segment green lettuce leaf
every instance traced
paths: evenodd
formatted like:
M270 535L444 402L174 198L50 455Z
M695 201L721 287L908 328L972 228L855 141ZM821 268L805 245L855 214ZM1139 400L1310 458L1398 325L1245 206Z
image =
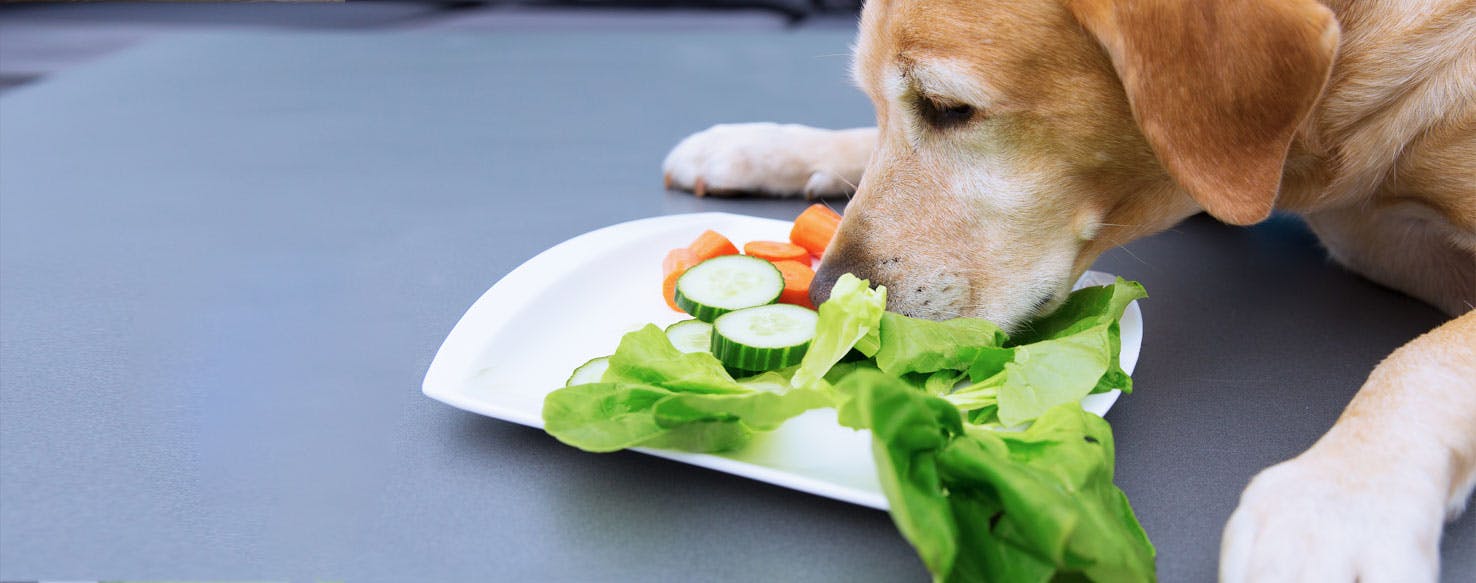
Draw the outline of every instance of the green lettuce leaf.
M1031 321L1020 331L1011 336L1009 345L1020 345L1069 336L1099 325L1115 323L1121 316L1128 304L1138 299L1146 298L1147 294L1141 284L1118 277L1113 284L1082 288L1071 293L1061 307L1051 314Z
M1124 393L1132 393L1132 379L1120 366L1118 355L1121 351L1120 320L1125 309L1131 302L1148 297L1142 285L1137 282L1130 282L1118 277L1112 285L1084 288L1073 292L1060 309L1048 316L1031 322L1024 331L1016 334L1010 343L1016 345L1028 344L1073 335L1097 326L1106 326L1112 356L1108 369L1091 392L1100 393L1120 388Z
M546 396L542 410L545 431L561 441L587 451L606 452L638 446L668 432L655 419L653 408L657 402L671 395L670 391L651 386L614 383L592 383L558 389Z
M784 392L790 389L790 378L793 373L793 368L782 371L771 371L740 379L737 382L746 388L753 390L776 392Z
M880 324L880 349L874 354L878 367L884 372L897 376L913 373L931 373L944 370L967 371L983 350L1001 347L1007 337L997 326L986 320L974 318L958 318L941 322L912 318L889 312L883 315Z
M952 391L966 375L965 372L946 369L937 371L928 375L923 383L923 388L924 392L934 395L941 395Z
M873 453L880 483L891 507L891 515L900 532L911 542L930 571L936 574L949 572L957 554L957 529L938 472L936 457L952 437L963 432L958 410L950 404L915 390L896 378L873 370L861 369L847 376L835 387L844 399L838 410L838 419L842 425L858 429L871 429L873 436Z
M1101 386L1111 384L1103 381L1118 353L1110 348L1109 327L1102 325L1068 336L988 353L988 360L979 360L970 371L970 375L989 376L978 382L945 395L946 399L964 411L989 408L988 414L970 414L970 421L974 423L998 422L1006 426L1014 426L1031 421L1057 405L1078 402Z
M880 346L880 322L886 306L886 287L871 289L868 282L846 273L838 279L828 300L819 306L816 334L792 379L793 386L803 388L816 388L819 381L854 347L867 356L875 355Z
M761 431L773 430L790 418L810 409L833 406L833 401L828 391L806 389L791 389L781 393L761 390L744 394L676 394L657 403L653 408L657 423L663 426L672 426L699 421L740 421L748 428Z
M998 550L1017 550L1035 561L1021 560L1017 564L1028 567L1053 566L1055 576L1076 572L1093 581L1114 582L1152 581L1155 551L1132 511L1124 493L1113 484L1114 447L1110 425L1073 403L1052 408L1023 433L976 431L950 443L938 457L940 473L950 495L998 500L998 514L991 516L987 530L998 542L989 544ZM1002 564L1011 571L997 570L986 564L976 565L977 572L956 572L951 579L959 581L1019 581L1012 572L1016 562Z
M1059 312L1026 325L1026 331L1006 341L1004 347L979 346L967 371L974 384L945 395L946 399L966 411L980 411L969 415L970 422L981 424L997 422L1009 427L1029 422L1055 406L1079 401L1089 394L1119 389L1131 392L1131 379L1119 366L1121 345L1119 323L1123 311L1130 302L1145 296L1140 284L1119 279L1113 285L1085 288L1073 292Z
M821 389L791 389L785 375L774 371L739 381L732 378L710 353L680 353L657 326L651 325L627 334L622 339L601 382L560 388L546 395L542 412L546 431L564 443L589 451L605 452L640 446L707 452L731 450L746 444L753 431L768 431L806 410L833 405L828 383L820 383Z
M893 376L862 369L841 380L835 388L843 397L839 418L844 425L872 430L873 452L895 524L917 551L937 581L1047 581L1075 576L1097 581L1150 581L1154 579L1154 551L1121 491L1113 485L1113 443L1109 424L1072 402L1046 411L1026 432L993 432L962 423L956 408L943 399L921 393Z
M707 352L684 353L674 347L660 327L649 325L624 335L615 353L610 356L608 368L601 380L607 382L651 385L677 391L711 393L742 393L750 391L731 376L716 357Z
M1107 326L1098 326L1070 336L1016 347L1013 360L1004 366L1004 379L998 395L998 414L1000 422L1008 427L1033 420L1058 405L1078 402L1095 388L1117 354L1110 349Z
M728 421L701 421L675 426L641 445L647 447L706 453L730 451L746 445L752 437L752 431L743 423Z

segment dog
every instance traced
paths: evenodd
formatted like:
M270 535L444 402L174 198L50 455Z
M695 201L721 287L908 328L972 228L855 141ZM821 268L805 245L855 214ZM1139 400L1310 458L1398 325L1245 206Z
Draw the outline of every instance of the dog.
M812 287L817 305L840 274L850 272L889 287L888 309L926 318L983 317L1009 327L1060 306L1074 280L1108 248L1167 229L1201 210L1228 224L1253 225L1277 209L1302 215L1336 262L1367 278L1439 307L1453 318L1394 352L1375 368L1333 428L1306 452L1255 476L1223 532L1219 577L1225 581L1433 581L1439 576L1438 546L1443 520L1460 514L1476 480L1476 58L1476 1L1305 0L869 0L862 13L853 59L853 79L875 105L877 127L837 131L763 123L716 126L679 142L663 163L667 184L700 195L747 193L814 197L855 193ZM1399 427L1421 426L1418 438Z

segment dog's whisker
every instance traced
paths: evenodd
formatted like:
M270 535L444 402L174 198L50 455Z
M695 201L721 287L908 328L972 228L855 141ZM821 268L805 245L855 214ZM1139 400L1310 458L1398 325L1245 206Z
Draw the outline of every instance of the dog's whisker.
M850 188L852 193L853 193L858 189L858 185L846 179L844 175L836 174L836 177Z
M1143 259L1134 253L1128 248L1124 246L1117 247L1142 264L1146 266L1152 267L1156 267Z

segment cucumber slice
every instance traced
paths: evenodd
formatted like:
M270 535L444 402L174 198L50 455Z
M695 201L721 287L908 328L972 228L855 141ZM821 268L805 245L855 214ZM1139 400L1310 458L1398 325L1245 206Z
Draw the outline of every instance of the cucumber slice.
M773 264L763 259L740 255L725 255L706 260L687 270L677 281L674 300L683 310L702 321L712 322L719 316L735 310L774 303L779 298L784 286L783 276Z
M789 304L774 304L732 311L719 317L713 324L712 351L726 366L751 371L768 371L799 364L815 334L818 315L815 311Z
M600 382L609 365L609 357L600 357L589 360L575 369L567 381L565 386L572 386L576 385Z
M675 323L666 328L665 333L668 338L677 349L685 353L698 352L711 352L712 324L700 320L692 319Z

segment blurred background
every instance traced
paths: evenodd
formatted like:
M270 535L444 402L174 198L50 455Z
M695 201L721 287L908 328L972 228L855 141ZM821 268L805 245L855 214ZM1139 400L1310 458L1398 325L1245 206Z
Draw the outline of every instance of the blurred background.
M80 3L0 2L0 92L2 92L165 34L235 30L372 30L531 31L647 30L695 31L706 30L769 30L789 28L853 29L862 0L518 0L475 2L348 1L344 2L222 3L158 3L124 2Z

